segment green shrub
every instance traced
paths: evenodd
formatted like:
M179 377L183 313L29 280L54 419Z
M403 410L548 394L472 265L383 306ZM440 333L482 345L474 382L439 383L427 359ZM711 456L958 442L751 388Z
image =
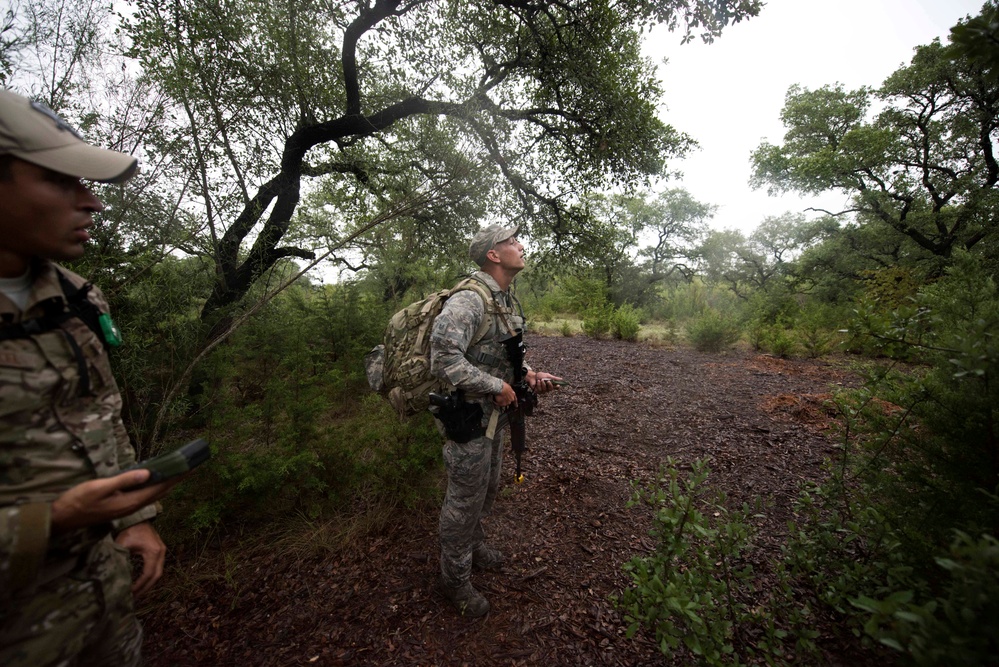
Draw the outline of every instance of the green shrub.
M740 333L736 324L730 319L713 310L709 310L701 316L690 321L687 325L687 340L698 350L704 352L720 352L730 347L738 340Z
M181 259L168 256L131 281L124 281L121 289L107 292L115 320L122 332L123 344L110 355L115 378L121 391L123 401L122 414L138 453L142 457L153 455L155 422L166 392L196 352L203 333L199 310L210 289L210 273L199 258ZM179 428L191 406L183 391L170 407L167 428ZM120 276L113 282L121 282Z
M994 531L999 524L999 460L996 456L999 358L999 291L977 258L957 252L948 274L887 314L871 302L861 307L851 329L863 346L891 360L868 368L862 389L842 394L839 401L844 431L841 457L829 482L820 487L797 512L800 520L788 549L792 570L809 580L817 598L837 610L871 638L902 653L917 664L993 664L997 651L999 559ZM920 366L900 365L896 361L919 361Z
M896 265L875 270L867 270L861 271L862 281L865 299L880 304L880 309L888 311L910 302L916 294L924 280L913 268Z
M183 541L223 524L237 524L281 520L297 514L313 518L337 514L352 507L362 494L365 504L385 502L391 505L411 506L439 493L437 482L441 459L441 439L429 415L405 422L399 420L386 400L362 389L359 382L351 385L354 398L350 412L317 426L313 434L305 441L294 437L294 431L266 427L266 410L253 403L239 411L227 410L224 414L233 422L218 423L204 435L212 443L213 457L173 493L162 520ZM343 405L347 394L328 397L334 404Z
M549 323L555 316L555 311L546 304L542 303L526 314L530 322L538 322Z
M799 343L809 358L818 358L829 354L836 345L836 328L829 323L829 317L825 315L817 308L812 308L804 311L797 321L795 328Z
M564 288L565 296L568 306L567 310L574 313L581 314L603 309L608 303L607 287L603 281L595 278L579 277L571 277L564 282Z
M613 322L614 308L612 304L606 303L600 306L591 308L583 314L582 328L585 334L590 337L595 338L599 338L609 333L611 330Z
M629 624L627 635L631 636L642 626L653 632L662 654L673 659L681 646L696 656L697 664L715 665L738 664L763 649L772 665L781 663L780 632L775 626L772 615L748 602L757 591L753 568L742 558L754 533L747 520L752 516L747 505L740 510L729 510L723 492L712 490L705 484L710 469L702 460L694 461L689 477L681 479L674 460L668 459L656 482L646 488L636 484L631 506L641 505L651 507L653 514L652 536L657 541L653 554L634 558L623 566L632 583L615 601Z
M936 584L941 593L927 602L919 602L910 590L897 591L882 599L860 596L851 602L859 609L870 614L864 630L885 645L905 653L918 665L990 665L999 655L999 541L986 534L975 540L959 530L947 556L934 559L944 574Z
M164 522L178 516L188 530L205 531L226 523L277 521L292 516L317 517L343 511L354 505L360 493L389 505L405 504L424 493L437 491L429 485L439 465L441 440L430 418L401 423L386 401L368 391L360 357L380 335L388 316L383 305L375 303L347 284L313 289L306 285L291 288L271 302L211 354L202 367L204 390L199 397L196 432L213 444L213 458L172 495Z
M617 309L613 314L611 323L612 333L615 338L624 340L633 341L637 340L640 327L640 313L629 304L625 304Z
M776 326L771 328L765 343L766 348L774 355L784 359L793 356L797 346L791 333L786 329L780 326Z
M907 541L907 547L929 564L931 555L947 548L955 529L974 535L994 532L999 522L999 505L982 501L983 494L994 494L999 484L999 464L994 443L999 441L999 358L999 294L992 279L982 273L976 259L958 255L956 264L943 279L924 289L913 304L896 310L889 319L867 319L861 329L884 354L904 360L917 359L923 364L915 369L893 365L869 374L865 381L867 392L874 398L858 413L854 429L866 455L859 472L864 483L877 491L881 508ZM898 406L886 411L883 405Z
M794 506L795 521L790 524L790 535L784 550L785 565L790 576L812 590L817 600L842 615L848 626L858 633L863 620L852 616L851 600L867 592L882 594L892 590L909 589L918 583L905 563L905 554L897 535L869 498L858 489L848 489L843 485L842 468L832 468L829 481L804 488Z
M769 330L768 326L758 321L754 321L749 324L747 331L747 336L749 344L754 351L761 352L765 350L767 336Z

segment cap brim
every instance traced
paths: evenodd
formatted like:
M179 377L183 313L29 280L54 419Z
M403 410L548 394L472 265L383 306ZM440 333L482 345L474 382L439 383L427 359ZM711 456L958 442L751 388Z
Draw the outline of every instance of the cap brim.
M32 163L60 173L88 180L111 183L122 183L134 175L138 167L138 160L132 156L122 153L92 146L82 142L46 150L29 152L11 151L13 155Z
M519 224L507 229L503 231L503 236L497 238L496 243L504 241L516 236L519 231Z

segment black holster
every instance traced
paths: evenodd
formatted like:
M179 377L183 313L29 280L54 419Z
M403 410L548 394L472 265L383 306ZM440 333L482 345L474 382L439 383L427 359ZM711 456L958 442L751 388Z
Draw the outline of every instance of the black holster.
M483 436L486 430L482 424L483 414L482 406L478 402L472 403L465 401L463 391L459 389L448 395L434 393L430 394L430 404L436 408L433 414L443 427L447 438L457 443L466 443L475 438Z

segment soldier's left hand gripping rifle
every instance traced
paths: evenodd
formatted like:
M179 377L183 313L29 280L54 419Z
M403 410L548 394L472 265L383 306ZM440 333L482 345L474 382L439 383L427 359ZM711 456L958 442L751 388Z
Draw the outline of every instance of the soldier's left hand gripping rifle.
M515 482L520 484L523 480L523 475L521 469L521 457L526 448L526 440L525 417L532 415L534 409L538 401L537 395L527 382L524 361L526 346L523 340L523 330L517 330L516 334L510 336L502 341L506 349L508 358L512 365L514 377L512 385L517 397L517 402L507 408L511 438L511 443L516 463Z

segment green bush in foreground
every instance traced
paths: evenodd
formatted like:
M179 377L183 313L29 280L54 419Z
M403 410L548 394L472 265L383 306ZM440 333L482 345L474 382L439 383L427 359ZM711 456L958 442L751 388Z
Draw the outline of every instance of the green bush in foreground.
M868 305L860 308L851 329L863 345L892 360L867 369L864 387L837 397L844 434L840 455L827 481L803 493L788 549L791 572L809 586L816 599L838 611L857 633L897 652L902 662L923 665L995 665L999 649L999 550L995 537L999 522L999 457L996 453L999 359L999 289L979 258L958 252L946 275L888 313ZM919 361L918 367L898 361Z
M700 352L720 352L732 346L740 337L739 327L730 319L713 310L709 310L702 315L692 320L687 324L686 331L688 341Z
M609 333L613 327L614 309L613 304L607 303L589 308L583 315L582 326L584 333L591 338L599 338Z
M861 488L846 488L841 482L842 467L826 482L803 492L794 510L798 519L791 527L791 535L785 550L785 565L792 580L804 585L817 602L836 611L855 635L864 636L899 653L903 664L930 665L995 665L994 658L999 654L999 542L989 534L974 538L959 530L946 555L933 558L932 569L916 559L904 539ZM795 599L795 604L806 605L808 595ZM984 503L996 505L997 499L982 498Z
M851 602L859 609L870 614L865 626L865 632L887 646L908 654L916 665L993 665L999 653L999 541L987 534L977 539L959 531L947 557L939 557L934 560L943 572L939 585L943 592L927 602L919 603L911 590L897 591L882 600L861 596Z
M614 337L622 340L633 341L637 340L640 327L640 313L627 303L617 309L612 316L612 332Z
M683 646L697 658L699 664L714 665L740 664L755 653L766 653L771 664L783 664L783 640L787 633L776 627L773 614L763 605L752 604L758 592L753 567L743 558L754 533L748 521L753 516L748 506L734 512L726 506L724 494L706 486L709 468L703 461L694 461L689 477L682 480L673 460L669 458L657 481L649 487L637 486L630 506L643 505L651 507L654 513L651 533L657 542L655 553L629 560L623 567L633 583L615 601L629 624L628 635L633 636L641 626L653 632L662 654L672 657Z

